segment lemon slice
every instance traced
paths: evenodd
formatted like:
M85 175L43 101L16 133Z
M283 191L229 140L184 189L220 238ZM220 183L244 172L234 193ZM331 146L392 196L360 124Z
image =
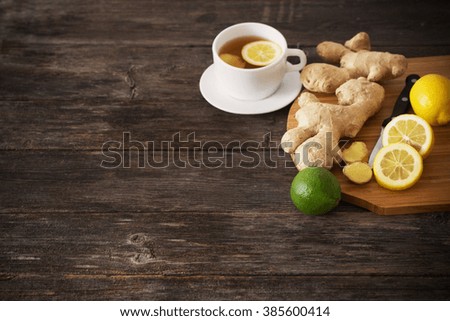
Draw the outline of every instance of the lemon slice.
M420 178L423 171L423 165L422 158L418 151L410 145L403 143L396 143L384 147L378 152L374 160L373 169L374 175L379 185L390 190L403 190L412 187Z
M434 135L432 127L422 118L416 115L410 114L404 114L392 119L386 126L383 132L382 141L382 145L386 146L390 144L402 142L410 145L416 149L423 158L426 158L430 153L434 144Z
M241 54L244 60L249 63L255 66L265 66L269 64L275 60L280 56L282 52L281 47L277 44L270 41L261 40L248 43L242 49Z

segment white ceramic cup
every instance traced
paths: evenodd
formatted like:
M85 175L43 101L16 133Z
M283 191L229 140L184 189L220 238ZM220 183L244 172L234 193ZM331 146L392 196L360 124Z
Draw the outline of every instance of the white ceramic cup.
M286 73L294 71L299 72L306 64L306 55L302 50L287 48L287 43L285 38L279 31L272 27L261 23L247 22L230 26L219 33L213 41L212 47L214 67L214 71L219 87L223 89L227 94L237 99L244 100L260 100L268 97L277 91ZM232 66L223 61L219 56L219 51L223 45L233 39L247 36L256 36L276 43L282 48L282 54L273 62L266 66L253 69L245 69ZM300 62L293 65L287 62L287 56L294 56L299 57Z

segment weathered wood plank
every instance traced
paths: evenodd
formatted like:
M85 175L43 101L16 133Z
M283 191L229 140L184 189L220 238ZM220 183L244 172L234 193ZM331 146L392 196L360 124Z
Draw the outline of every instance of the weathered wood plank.
M283 110L266 115L250 116L233 115L217 110L204 101L199 92L186 85L193 78L189 68L181 68L184 80L177 84L170 78L161 77L156 82L144 72L130 71L137 74L131 88L127 72L119 73L120 68L126 70L126 65L112 65L105 69L116 70L111 73L106 72L96 80L101 71L94 68L93 73L81 72L83 80L71 76L78 73L76 70L88 64L89 59L79 62L76 67L60 62L58 68L49 70L35 61L27 62L25 51L20 56L12 52L8 56L11 61L5 60L0 77L4 86L0 87L3 98L15 101L0 101L0 149L99 149L103 143L109 140L121 140L124 132L129 132L132 138L141 141L155 140L157 150L161 145L161 141L168 140L179 132L184 135L194 132L197 138L202 141L219 141L223 146L236 139L258 141L267 139L270 134L273 141L279 141L284 132L287 111ZM5 66L14 66L13 60L30 65L20 67L22 74L16 74ZM68 66L64 77L58 78L61 73L57 69L63 66ZM39 98L43 99L20 102L14 100ZM44 88L42 83L45 78L50 80ZM117 86L117 90L111 90L111 82ZM115 73L116 80L111 81L111 74ZM59 101L47 100L47 96ZM152 95L163 98L151 99ZM183 97L175 100L174 95ZM98 84L90 87L87 83ZM75 101L67 101L71 96ZM172 94L164 94L170 90ZM233 126L238 122L241 126Z
M29 43L22 40L12 41L7 39L2 42L0 66L0 100L73 100L90 101L94 100L149 101L203 101L198 89L198 82L202 73L212 61L210 46L178 49L170 46L155 48L138 44L133 46L120 44L110 45L85 45ZM443 46L381 47L373 49L402 53L408 56L426 56L450 53L450 44ZM313 47L305 47L302 43L298 45L306 51L310 62L318 61L314 46L320 41L317 39Z
M21 42L7 42L3 44L0 66L0 100L50 99L67 100L77 99L82 100L95 99L124 100L139 99L171 101L177 100L199 100L201 96L196 88L202 72L212 61L210 51L206 48L195 48L180 50L173 48L130 47L124 46L113 47L106 45L102 46L56 45L29 44Z
M227 213L227 200L224 195L223 212L208 213L175 211L169 213L162 211L102 213L63 212L43 214L0 214L0 274L11 277L68 276L75 278L100 278L104 276L130 277L151 276L263 276L279 275L292 276L342 276L449 277L450 252L449 215L441 214L384 217L366 213L350 213L343 207L331 214L321 217L307 217L293 211L289 213L260 211L239 212ZM201 195L190 194L188 198L197 198ZM187 197L181 197L188 207Z
M24 150L43 149L101 150L103 144L109 141L117 141L121 142L136 141L144 143L145 147L161 150L168 150L170 141L184 141L183 146L192 149L211 144L220 149L227 149L227 146L239 140L241 149L256 148L279 145L281 138L285 131L288 108L266 115L244 116L225 113L211 106L205 101L187 101L165 102L158 101L97 103L49 101L23 102L5 101L0 103L0 149ZM152 142L153 146L146 142Z
M276 300L299 301L324 300L448 300L450 296L450 277L417 277L367 276L363 277L349 276L275 276L262 277L254 276L237 277L217 276L181 277L128 276L108 275L99 276L81 275L37 275L25 274L10 278L6 275L0 276L0 299L5 300L147 300L155 301L176 300L260 300L267 301ZM147 305L141 308L152 308Z
M131 148L131 152L124 151L113 144L103 151L5 151L0 154L0 172L2 201L0 205L0 213L55 212L71 212L75 210L81 213L100 212L165 211L179 211L209 213L235 212L260 213L294 213L295 209L290 201L289 190L292 179L297 172L289 156L278 156L276 151L260 149L239 150L189 149L155 151Z
M227 26L241 21L259 21L271 24L280 29L286 36L290 42L295 41L311 46L332 36L338 40L343 40L361 30L368 31L379 45L403 45L407 44L440 45L448 45L450 24L449 19L450 5L441 1L435 3L425 2L386 1L370 0L349 3L343 0L335 1L239 1L174 1L169 7L166 1L162 0L148 2L144 0L122 1L65 1L54 2L50 0L28 1L16 1L10 0L0 2L1 38L24 39L31 42L76 43L142 43L165 47L169 42L178 47L194 45L209 45L214 35Z
M135 211L188 211L213 212L217 211L260 212L292 212L292 205L289 200L288 190L292 177L296 172L289 157L278 157L262 151L240 152L217 152L212 148L206 155L204 151L186 150L148 153L149 164L144 159L146 152L133 151L122 156L110 152L103 155L100 151L85 152L77 151L39 151L31 153L26 151L7 151L0 154L0 172L2 201L0 205L0 212L12 212L43 211L48 212L61 211L66 212L75 209L80 212L104 211L108 212ZM100 167L103 160L104 166L113 169L107 169ZM162 160L167 160L162 165L156 164ZM280 186L274 188L274 181ZM112 157L118 161L114 164Z

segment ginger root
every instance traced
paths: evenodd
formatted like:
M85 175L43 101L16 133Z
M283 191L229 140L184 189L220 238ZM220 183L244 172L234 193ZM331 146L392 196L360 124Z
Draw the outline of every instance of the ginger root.
M372 170L368 164L363 162L355 162L345 166L343 169L343 174L351 181L357 184L363 184L367 183L371 180L372 176L373 175Z
M308 90L316 92L325 93L334 93L339 86L352 78L350 72L346 69L337 67L333 65L324 63L315 63L306 65L301 73L301 79L303 84Z
M339 138L344 137L354 137L360 130L367 119L380 110L384 95L383 87L364 78L360 78L347 81L336 90L336 95L338 99L338 104L322 103L313 93L303 92L298 99L300 108L296 113L295 117L298 123L297 127L288 130L282 137L281 146L285 152L293 154L294 163L299 170L312 166L329 168L333 167L333 159L341 157L341 152L338 146Z
M246 62L239 56L232 54L226 53L224 53L219 56L223 61L232 66L239 68L245 68L246 64Z
M302 84L310 91L326 93L332 93L342 84L349 79L361 77L365 77L370 81L376 82L396 78L404 74L407 68L407 60L403 55L393 54L386 52L369 51L371 47L368 33L360 32L351 39L345 42L345 45L333 42L327 41L320 43L316 48L318 55L322 57L327 63L339 63L340 67L333 66L326 63L315 63L305 66L301 73Z
M348 148L343 150L342 153L342 159L347 163L345 164L349 164L357 162L367 162L369 153L368 149L365 143L360 141L354 141Z

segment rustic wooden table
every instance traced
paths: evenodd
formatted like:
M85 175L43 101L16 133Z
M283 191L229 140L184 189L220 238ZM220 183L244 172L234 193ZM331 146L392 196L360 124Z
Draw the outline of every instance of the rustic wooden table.
M409 57L450 54L450 5L441 1L294 1L156 1L132 0L24 1L0 0L0 194L0 299L7 300L131 300L135 299L156 300L303 300L350 299L411 300L450 298L450 226L448 212L393 216L380 216L343 202L329 215L311 218L298 213L289 199L289 186L296 172L286 155L274 153L285 130L288 108L264 115L240 116L218 111L205 101L197 88L201 74L212 62L210 44L217 33L229 25L244 21L257 21L275 26L286 36L290 47L304 48L310 61L317 61L314 45L323 40L344 41L363 29L371 35L374 49L401 53ZM122 160L122 164L112 162L113 156Z

